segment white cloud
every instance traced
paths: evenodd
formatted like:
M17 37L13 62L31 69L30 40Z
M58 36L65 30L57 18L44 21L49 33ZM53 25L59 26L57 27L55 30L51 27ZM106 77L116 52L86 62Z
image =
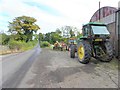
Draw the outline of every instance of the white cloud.
M29 2L34 2L46 5L53 8L58 11L61 15L56 16L48 13L42 10L41 9L41 8L35 6L31 6L24 3L24 0L2 0L0 3L0 7L1 7L0 11L1 13L6 12L9 14L8 19L5 19L7 25L8 24L7 22L12 20L15 16L16 17L23 15L31 16L37 19L38 21L37 23L41 28L40 32L44 32L45 33L51 31L55 31L56 28L65 25L70 25L78 27L80 29L82 26L82 24L88 23L91 17L94 13L97 9L98 10L99 1L101 1L101 7L106 6L110 6L117 7L118 2L119 0L86 0L29 0ZM3 18L1 15L0 14L0 18ZM6 24L5 26L7 26ZM6 27L5 28L6 30Z

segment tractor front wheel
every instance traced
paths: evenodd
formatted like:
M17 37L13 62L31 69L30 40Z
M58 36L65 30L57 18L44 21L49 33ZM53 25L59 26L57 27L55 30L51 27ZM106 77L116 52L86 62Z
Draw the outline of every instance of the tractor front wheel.
M86 41L83 41L79 42L79 43L77 47L77 51L78 57L79 62L85 64L89 63L91 56L91 48L90 44Z

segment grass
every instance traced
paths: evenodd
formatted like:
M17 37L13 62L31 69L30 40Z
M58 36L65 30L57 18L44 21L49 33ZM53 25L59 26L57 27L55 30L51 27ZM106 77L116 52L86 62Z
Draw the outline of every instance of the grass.
M2 48L1 52L0 50L0 55L10 54L13 53L17 53L29 50L35 47L35 45L39 42L35 40L34 41L30 41L26 43L27 42L19 41L10 41L8 47L8 48L9 49L5 50Z

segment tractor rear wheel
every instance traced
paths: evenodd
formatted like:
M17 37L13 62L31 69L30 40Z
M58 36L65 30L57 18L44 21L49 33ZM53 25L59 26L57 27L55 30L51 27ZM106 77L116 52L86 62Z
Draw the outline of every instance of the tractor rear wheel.
M75 46L73 45L71 45L70 50L70 56L71 58L75 58Z
M101 57L99 57L99 61L100 60L104 62L110 62L112 60L113 56L113 48L110 42L108 41L106 42L105 43L103 49L105 53L105 55Z
M79 62L85 64L89 63L91 56L91 48L90 44L86 41L83 41L79 42L79 43L77 47L77 51L78 57Z

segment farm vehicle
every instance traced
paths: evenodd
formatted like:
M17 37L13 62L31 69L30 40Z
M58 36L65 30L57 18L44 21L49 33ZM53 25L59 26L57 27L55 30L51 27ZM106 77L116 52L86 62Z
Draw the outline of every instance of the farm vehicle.
M73 37L71 38L69 38L68 43L66 47L66 50L70 51L71 48L69 48L73 45L76 46L77 44L77 39ZM77 50L78 49L74 50L77 51Z
M71 45L70 50L70 56L71 58L75 58L75 54L77 49L77 54L79 62L85 64L89 63L89 62L91 58L92 57L93 57L102 61L107 62L111 61L113 57L113 48L109 40L110 38L110 34L108 30L106 25L101 23L93 22L89 22L88 24L84 25L83 26L82 31L82 35L81 37L77 39L77 43L78 44L74 45L75 44Z
M64 51L62 50L66 49L66 44L64 42L60 42L60 44L57 40L55 44L54 42L53 50L59 50Z

